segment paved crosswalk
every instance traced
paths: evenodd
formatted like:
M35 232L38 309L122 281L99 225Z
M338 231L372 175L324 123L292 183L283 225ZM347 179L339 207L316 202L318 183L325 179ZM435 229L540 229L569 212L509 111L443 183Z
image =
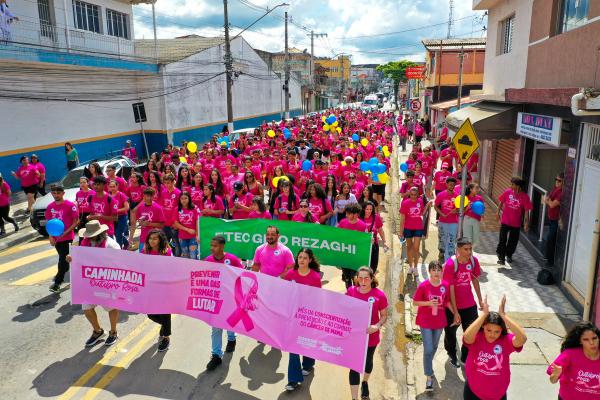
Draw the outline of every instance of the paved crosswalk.
M0 253L0 284L4 284L12 286L29 286L45 284L49 284L56 273L58 256L55 250L46 239L40 239L24 244L15 246Z

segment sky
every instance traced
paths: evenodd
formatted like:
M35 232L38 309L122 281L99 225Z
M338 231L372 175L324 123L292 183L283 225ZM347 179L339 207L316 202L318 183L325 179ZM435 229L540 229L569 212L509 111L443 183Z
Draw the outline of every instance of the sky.
M448 0L330 0L323 1L304 0L228 0L229 20L233 36L262 16L267 10L285 1L289 6L279 7L242 34L253 48L273 52L284 51L284 12L287 11L292 21L289 25L288 46L310 51L310 31L327 34L326 38L315 38L315 56L332 57L340 53L351 54L352 64L377 63L406 59L413 61L424 61L424 49L420 40L447 38L449 11ZM192 34L211 37L223 36L223 2L219 0L156 0L157 34L160 39ZM454 0L454 19L453 37L485 37L484 27L487 21L482 12L471 10L472 0ZM147 5L134 6L134 29L136 38L153 38L151 7Z

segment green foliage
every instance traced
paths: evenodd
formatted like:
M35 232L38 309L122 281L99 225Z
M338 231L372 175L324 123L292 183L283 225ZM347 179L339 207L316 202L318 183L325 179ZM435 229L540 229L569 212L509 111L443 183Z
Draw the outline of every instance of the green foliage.
M402 60L400 61L392 61L377 67L377 70L383 73L385 77L391 77L394 82L396 86L401 82L406 82L406 77L405 73L407 67L416 66L419 64L406 60Z

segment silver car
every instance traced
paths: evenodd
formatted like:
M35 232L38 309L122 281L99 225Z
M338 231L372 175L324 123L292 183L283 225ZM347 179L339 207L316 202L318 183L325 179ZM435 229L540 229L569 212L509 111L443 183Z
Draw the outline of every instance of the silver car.
M46 222L45 211L49 204L55 200L50 192L44 196L37 199L32 208L30 219L31 226L44 236L48 236L45 228ZM80 176L84 176L84 170L90 164L84 164L70 171L60 180L60 184L65 188L65 192L64 199L76 203L76 193L80 190L79 183ZM100 160L96 161L100 166L104 174L109 165L115 167L118 176L123 167L135 167L136 165L132 160L124 156L118 156L108 160Z

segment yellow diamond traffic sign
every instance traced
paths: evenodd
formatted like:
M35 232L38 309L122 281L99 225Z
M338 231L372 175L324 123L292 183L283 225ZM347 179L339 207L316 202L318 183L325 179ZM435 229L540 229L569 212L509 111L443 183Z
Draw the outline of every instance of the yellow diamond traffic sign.
M478 149L480 144L469 118L467 118L454 136L452 141L458 154L461 165L465 165L474 152Z

